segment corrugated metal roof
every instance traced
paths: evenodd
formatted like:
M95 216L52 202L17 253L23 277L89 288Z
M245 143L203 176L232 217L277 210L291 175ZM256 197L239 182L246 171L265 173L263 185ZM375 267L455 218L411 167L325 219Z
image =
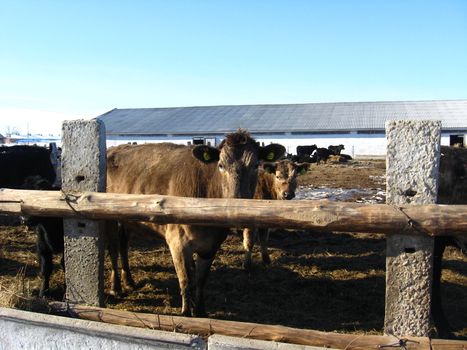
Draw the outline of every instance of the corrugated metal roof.
M443 129L447 130L451 129L467 130L467 100L441 100L437 101L375 102L320 103L300 104L253 105L160 108L114 109L98 117L105 123L107 134L147 134L220 134L233 131L243 127L253 133L296 132L320 132L370 130L379 130L384 129L385 121L396 119L422 119L441 120Z

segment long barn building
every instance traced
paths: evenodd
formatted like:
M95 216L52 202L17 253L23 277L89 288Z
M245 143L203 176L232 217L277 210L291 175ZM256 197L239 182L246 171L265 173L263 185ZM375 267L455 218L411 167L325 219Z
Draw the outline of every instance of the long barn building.
M288 153L295 154L297 146L315 144L319 147L342 144L346 147L344 153L354 156L384 155L386 151L385 124L386 120L442 120L442 145L452 145L458 143L467 145L467 100L438 100L432 101L327 103L250 105L212 106L190 107L158 108L114 109L98 117L106 124L107 147L124 143L170 142L185 144L201 144L218 145L226 134L241 128L246 129L262 144L277 142L285 146Z

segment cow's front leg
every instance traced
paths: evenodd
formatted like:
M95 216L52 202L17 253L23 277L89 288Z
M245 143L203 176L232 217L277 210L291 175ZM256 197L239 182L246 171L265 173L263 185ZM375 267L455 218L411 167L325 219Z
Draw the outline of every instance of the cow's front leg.
M180 290L182 301L182 316L191 316L191 311L190 306L192 302L190 287L192 279L191 277L193 272L193 262L192 253L191 249L183 245L178 237L168 242L172 257L177 276L179 282Z
M210 270L212 263L214 259L214 256L210 257L206 259L203 258L198 255L196 261L196 295L194 311L194 317L206 317L205 305L204 300L204 289Z
M252 251L255 243L257 232L256 234L256 230L249 228L245 228L243 231L243 246L245 251L244 258L243 266L245 270L249 271L251 269L252 259Z

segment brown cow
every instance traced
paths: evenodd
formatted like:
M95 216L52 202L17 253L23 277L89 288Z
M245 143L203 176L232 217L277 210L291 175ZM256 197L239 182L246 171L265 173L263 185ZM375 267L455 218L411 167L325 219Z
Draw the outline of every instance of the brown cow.
M218 148L202 145L191 147L166 143L158 144L148 144L132 146L125 145L110 149L108 153L107 186L108 192L140 194L156 194L189 197L228 198L253 198L257 182L259 161L264 160L273 161L281 157L285 152L285 148L275 143L261 148L246 131L241 130L227 136ZM195 226L175 224L160 225L140 222L135 224L125 223L126 228L144 228L162 235L169 246L179 282L182 299L182 315L192 315L191 305L195 316L201 316L205 314L203 291L212 262L217 251L229 232L229 228L205 226ZM196 293L193 301L191 292L194 282ZM196 252L196 260L194 265L193 256ZM124 269L128 267L123 264Z
M307 171L310 165L309 163L295 163L289 160L283 160L276 163L267 163L263 164L263 171L259 171L258 182L254 197L256 199L290 200L294 198L297 185L297 176ZM260 244L262 259L265 264L270 264L270 259L267 248L267 243L270 231L266 228L261 228L257 230L246 228L243 231L243 244L245 251L243 267L248 271L251 267L251 257L256 238L258 236Z

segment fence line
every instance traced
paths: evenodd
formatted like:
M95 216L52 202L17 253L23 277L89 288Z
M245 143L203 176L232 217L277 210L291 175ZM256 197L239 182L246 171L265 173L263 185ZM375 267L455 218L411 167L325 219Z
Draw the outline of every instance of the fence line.
M467 212L467 205L440 205L396 206L384 204L365 204L316 200L279 201L269 200L192 198L156 195L142 195L88 192L75 194L71 196L57 191L42 191L1 189L0 194L0 213L22 215L69 217L79 219L110 219L151 221L163 224L174 223L236 227L263 227L298 228L332 232L336 231L392 234L396 232L401 233L436 236L449 234L467 236L467 221L463 213Z

